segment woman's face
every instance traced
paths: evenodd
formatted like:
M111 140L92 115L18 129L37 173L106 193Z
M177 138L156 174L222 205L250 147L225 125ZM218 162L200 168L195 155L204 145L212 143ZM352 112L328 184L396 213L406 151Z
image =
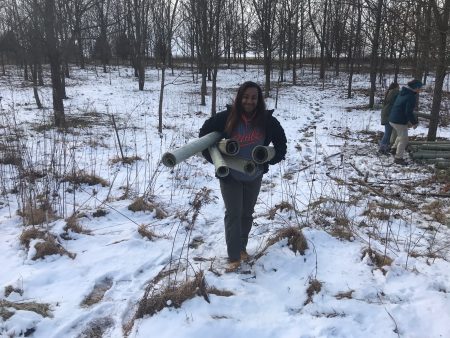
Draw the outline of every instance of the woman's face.
M251 113L256 109L258 101L258 92L257 88L253 87L250 87L245 90L242 98L242 102L241 103L245 113Z

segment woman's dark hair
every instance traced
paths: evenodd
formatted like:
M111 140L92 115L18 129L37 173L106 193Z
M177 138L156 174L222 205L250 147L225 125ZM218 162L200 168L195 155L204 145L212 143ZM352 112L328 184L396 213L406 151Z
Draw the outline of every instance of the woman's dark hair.
M390 91L394 89L399 88L399 84L396 82L392 82L389 86L385 94L385 100L386 100L388 95Z
M228 117L225 127L225 132L230 135L233 130L239 122L241 116L244 112L242 105L242 101L245 91L249 88L256 88L257 90L258 96L255 116L253 120L256 126L263 127L265 123L265 113L266 107L261 87L256 83L251 81L247 81L242 84L239 88L231 108L231 111Z

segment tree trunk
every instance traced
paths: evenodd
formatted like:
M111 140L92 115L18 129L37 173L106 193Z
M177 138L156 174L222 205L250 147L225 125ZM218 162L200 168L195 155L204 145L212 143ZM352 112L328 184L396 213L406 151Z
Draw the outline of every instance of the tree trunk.
M50 63L53 102L54 118L55 127L61 128L65 127L65 118L61 77L60 54L58 49L55 28L56 25L55 20L55 5L54 0L45 0L45 10L46 14L44 17L44 22L46 37L46 48Z
M375 18L375 25L373 38L372 45L371 57L370 70L370 85L371 83L369 102L369 107L373 108L375 101L376 83L376 79L378 64L378 58L379 40L381 27L382 11L383 4L384 0L378 0L376 9Z
M42 109L42 105L40 100L37 87L38 87L38 64L35 63L34 67L32 69L33 90L34 98L38 109Z
M162 117L163 119L162 108L164 95L165 79L165 72L166 68L164 64L161 69L161 75L160 92L158 110L158 131L161 136L162 134Z
M211 116L212 116L216 115L217 107L216 108L217 96L217 79L218 69L217 65L215 65L212 73L212 79L211 98Z
M431 116L427 138L428 141L434 141L436 137L439 119L439 115L441 104L443 86L447 68L446 52L447 46L447 36L449 28L450 6L450 0L446 0L442 14L440 13L435 0L432 2L436 24L438 29L439 38L438 47L438 59L436 67L436 75L434 92L431 112Z

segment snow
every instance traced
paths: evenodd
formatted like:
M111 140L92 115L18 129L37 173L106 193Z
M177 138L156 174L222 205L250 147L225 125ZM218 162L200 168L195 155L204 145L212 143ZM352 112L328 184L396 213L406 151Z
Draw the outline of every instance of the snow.
M0 317L0 337L94 337L96 332L105 337L123 337L130 322L129 337L346 337L450 337L450 296L449 231L447 224L439 223L431 211L448 212L448 198L433 197L443 190L431 167L417 163L405 168L393 165L393 158L378 156L376 140L380 138L379 109L363 108L369 99L360 91L368 86L367 76L359 75L354 79L355 97L346 99L346 76L328 76L324 87L310 71L303 72L298 86L281 84L275 115L284 127L288 140L288 154L285 161L272 167L264 177L248 248L250 255L260 254L277 230L290 226L301 227L309 247L303 255L293 252L285 238L275 243L243 273L221 273L226 256L223 222L224 207L213 167L197 154L170 170L159 163L162 154L195 138L210 109L209 96L206 106L200 106L199 83L193 83L189 71L176 70L172 76L169 72L164 98L163 135L157 134L159 85L157 70L148 69L145 90L139 92L131 68L121 67L104 74L93 68L83 70L73 69L68 84L65 105L68 116L88 116L92 123L65 134L51 129L39 133L34 126L51 122L51 91L48 86L39 88L44 110L35 110L31 86L23 84L16 70L10 69L9 76L0 78L2 143L14 124L23 134L20 142L27 156L27 164L37 170L48 168L51 161L62 174L82 171L104 178L110 185L76 186L68 182L55 184L43 178L36 182L36 195L48 188L57 194L54 203L63 217L43 225L74 258L64 255L52 255L34 261L36 239L31 240L29 251L20 242L19 237L26 228L16 212L22 205L21 197L11 191L18 179L15 166L1 165L2 189L0 215L0 299L15 303L32 302L50 304L51 316L45 317L33 311L6 307L14 314L8 318ZM234 293L230 296L209 295L209 303L200 295L187 300L178 308L168 306L155 314L133 319L140 301L158 273L177 267L181 269L155 282L154 291L162 290L170 278L180 283L202 270L208 286ZM219 71L217 104L221 108L231 101L239 84L248 79L263 83L262 69L252 68L247 72L239 68ZM169 216L158 219L158 211L134 212L127 209L136 197L146 196ZM79 224L90 233L64 233L65 219L75 211L80 215ZM124 156L138 156L142 159L129 164L112 161L121 155L111 120L111 113L115 118ZM367 253L368 247L391 258L393 264L378 268ZM97 287L105 289L98 302L88 305L82 303ZM152 241L137 233L140 225L144 225L158 236ZM312 281L319 281L322 287L308 299L307 289ZM423 138L427 133L424 121L411 135ZM351 233L341 238L332 231L341 224ZM275 90L267 101L268 108L275 108ZM440 128L437 136L449 138L449 128ZM430 102L430 93L423 94L423 108ZM196 197L202 200L200 210L192 206ZM280 202L288 202L294 209L281 209ZM95 217L94 213L100 209L106 211L106 216ZM5 293L8 286L24 292ZM430 212L419 212L427 205L432 205ZM407 76L400 78L401 85L408 81Z

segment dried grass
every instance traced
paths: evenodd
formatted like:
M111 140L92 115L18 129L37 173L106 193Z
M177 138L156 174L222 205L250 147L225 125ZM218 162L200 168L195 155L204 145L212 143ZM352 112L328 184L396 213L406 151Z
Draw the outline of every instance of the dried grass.
M330 235L336 238L338 238L342 240L353 241L355 237L353 232L349 227L341 226L333 226L330 232Z
M96 304L100 302L103 298L106 292L112 287L113 283L113 279L109 277L106 277L106 278L95 284L93 289L85 298L81 303L81 307L88 307L94 304Z
M392 264L393 260L393 259L387 256L376 251L369 247L369 248L363 250L362 257L363 258L367 255L373 264L378 268L385 274L386 270L382 267L386 266L390 266Z
M313 296L321 291L322 285L322 283L316 279L315 278L309 280L309 285L306 291L308 297L304 304L305 305L306 305L313 302Z
M37 260L46 256L57 254L62 255L66 255L73 260L76 256L76 254L71 253L62 247L53 237L47 236L47 237L43 242L39 242L35 244L36 253L34 257L31 259L36 260Z
M287 211L294 210L294 208L291 203L290 203L286 201L282 201L281 203L275 205L274 207L269 210L268 217L269 220L273 220L274 219L276 214L278 211L282 212L285 210Z
M24 291L22 289L13 287L14 286L9 285L7 286L5 286L4 293L5 297L8 297L11 293L15 292L22 296Z
M36 255L31 259L36 260L42 258L46 256L55 254L66 255L71 258L74 259L76 255L69 252L60 245L57 241L54 235L51 234L46 231L42 230L33 227L23 231L19 239L21 244L29 250L31 241L37 239L43 240L35 244Z
M79 185L86 184L90 186L96 185L100 184L103 187L109 186L109 183L104 179L96 175L92 174L88 174L83 171L81 171L70 175L66 175L62 180L62 182L68 182L74 185Z
M138 232L141 236L150 240L151 241L152 241L156 238L157 238L161 237L157 235L154 231L150 229L145 225L144 226L143 224L138 227Z
M446 224L447 222L447 217L444 204L443 201L437 200L427 204L426 204L422 207L422 211L423 213L431 216L433 220L441 224Z
M55 219L55 214L51 207L48 203L44 203L40 205L34 206L30 204L26 204L22 209L16 213L23 218L25 225L38 225L46 223Z
M335 295L335 298L339 300L344 299L351 299L353 298L352 295L354 291L355 290L350 290L346 292L339 292L339 293Z
M194 278L178 285L169 285L157 292L154 292L150 297L146 296L139 302L138 309L134 318L142 318L147 315L152 316L166 307L170 307L179 308L185 301L193 298L196 296L202 296L209 304L209 297L207 291L207 285L202 271L198 272Z
M30 242L35 239L40 239L44 240L47 236L47 232L34 227L31 227L33 228L23 230L19 238L20 243L28 249L29 249L30 245Z
M113 327L114 323L114 320L110 317L102 317L100 318L95 318L89 322L84 330L76 337L79 338L103 338L106 332L109 328Z
M50 309L50 305L45 303L27 302L11 302L7 300L0 300L0 311L2 318L4 314L12 313L6 309L8 308L12 308L16 310L29 311L35 312L43 317L52 317Z
M287 238L289 248L295 253L299 252L302 256L308 248L307 241L302 232L298 227L290 226L291 227L286 227L278 230L273 236L268 239L266 244L264 248L258 253L254 255L254 259L256 260L263 256L270 246L274 245L282 240Z
M295 253L299 252L302 256L308 248L308 243L301 230L297 227L293 227L288 227L278 230L274 236L268 240L267 245L270 246L286 238L288 239L288 244L291 250Z
M133 156L129 157L125 156L123 158L121 157L117 157L110 160L111 163L114 164L119 163L126 164L130 165L137 161L142 160L142 158L138 156Z
M155 208L155 206L147 201L142 197L139 197L133 201L133 203L128 206L128 210L135 212L144 211L148 211L152 212Z
M80 225L78 221L78 217L75 215L73 215L66 219L66 224L63 229L67 234L70 231L81 234L89 234L92 232L89 230L85 229Z

